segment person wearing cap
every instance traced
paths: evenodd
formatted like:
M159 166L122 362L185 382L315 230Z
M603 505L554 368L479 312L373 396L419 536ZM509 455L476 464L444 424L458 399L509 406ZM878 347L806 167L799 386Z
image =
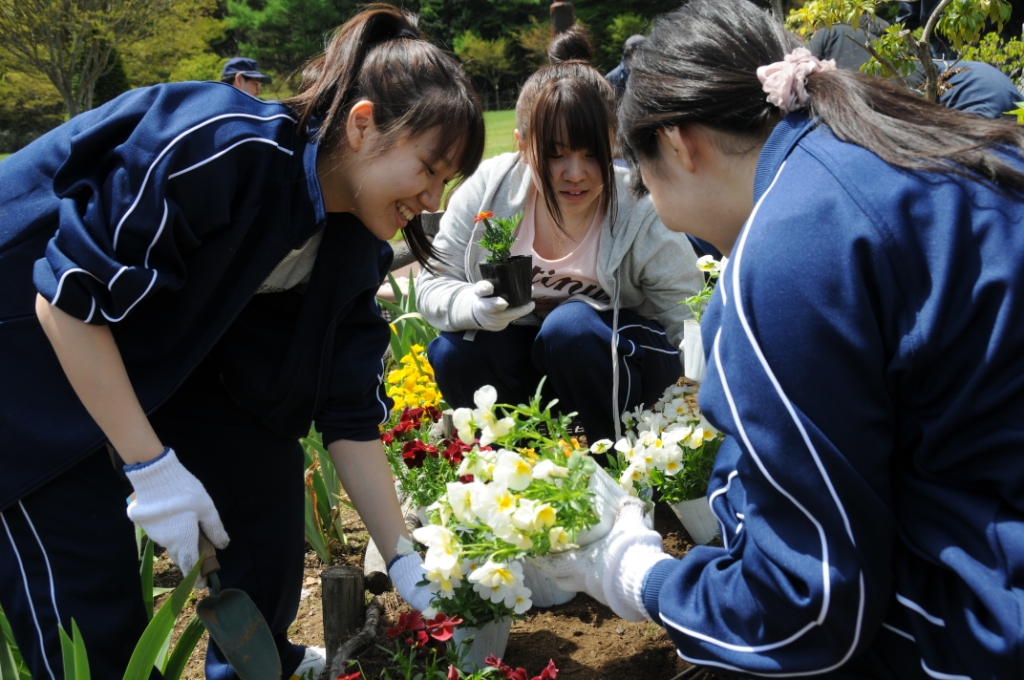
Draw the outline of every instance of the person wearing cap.
M645 35L637 34L629 37L624 43L622 60L617 67L605 75L606 80L611 84L615 93L616 99L620 99L624 93L629 74L629 64L634 54L639 47L646 39Z
M240 57L229 59L222 69L221 82L231 85L253 96L260 96L262 84L268 84L272 82L271 77L261 73L256 60Z

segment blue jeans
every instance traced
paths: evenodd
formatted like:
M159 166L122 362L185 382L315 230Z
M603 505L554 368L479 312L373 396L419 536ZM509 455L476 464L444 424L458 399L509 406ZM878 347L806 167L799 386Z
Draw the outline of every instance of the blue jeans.
M614 420L640 404L652 405L681 374L679 350L671 344L660 324L630 311L620 311L618 340L619 390L614 403L611 346L612 311L598 312L584 302L574 301L557 306L544 320L540 327L511 325L499 332L478 331L473 340L466 340L463 332L444 332L428 346L428 354L439 387L448 404L456 408L473 406L473 393L487 383L497 388L499 403L524 404L536 391L541 377L546 375L545 398L559 398L558 408L564 413L576 411L590 442L614 436Z

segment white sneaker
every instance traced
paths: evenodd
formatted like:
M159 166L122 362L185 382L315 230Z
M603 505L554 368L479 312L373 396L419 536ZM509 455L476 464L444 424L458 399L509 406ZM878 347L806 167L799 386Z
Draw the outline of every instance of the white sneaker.
M322 647L305 647L304 657L289 680L318 680L318 679L326 665L325 649Z

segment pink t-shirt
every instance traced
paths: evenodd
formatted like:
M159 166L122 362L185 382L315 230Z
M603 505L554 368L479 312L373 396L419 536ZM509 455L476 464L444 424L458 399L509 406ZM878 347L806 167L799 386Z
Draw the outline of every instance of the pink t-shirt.
M536 304L536 312L543 317L558 304L573 295L581 294L600 301L606 301L611 298L602 288L597 278L597 259L603 213L599 211L595 216L583 239L568 255L556 260L550 260L540 257L534 250L534 245L538 191L531 187L518 232L518 238L511 249L512 255L531 255L533 259L533 290L532 297Z

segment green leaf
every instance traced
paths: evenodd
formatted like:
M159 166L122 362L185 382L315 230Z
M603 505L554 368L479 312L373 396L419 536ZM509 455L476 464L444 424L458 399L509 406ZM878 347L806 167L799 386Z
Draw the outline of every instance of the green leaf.
M164 680L178 680L193 651L199 642L205 629L201 621L194 614L180 636L163 670Z
M172 631L178 615L188 599L194 584L199 575L203 560L201 558L179 585L175 588L145 629L133 653L124 675L124 680L148 680L159 656Z
M69 637L62 627L59 627L59 633L61 645L65 680L77 680L74 653L74 645Z
M13 643L8 636L7 630L9 626L3 613L0 609L0 619L2 619L4 625L0 631L0 680L15 680L20 676L16 664L12 650Z
M74 661L74 676L75 680L91 680L91 676L89 666L88 659L83 638L74 619L72 618L73 651Z
M144 537L145 545L140 566L140 573L142 585L142 594L144 606L148 619L152 621L154 602L153 573L154 549L154 542L146 537Z
M1016 102L1018 107L1017 109L1005 112L1008 115L1016 115L1018 124L1024 125L1024 101L1021 102Z

